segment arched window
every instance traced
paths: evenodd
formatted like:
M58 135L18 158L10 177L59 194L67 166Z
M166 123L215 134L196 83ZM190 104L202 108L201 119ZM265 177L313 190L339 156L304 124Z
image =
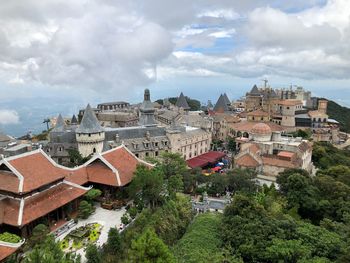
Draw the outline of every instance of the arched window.
M93 148L93 153L96 153L96 148Z

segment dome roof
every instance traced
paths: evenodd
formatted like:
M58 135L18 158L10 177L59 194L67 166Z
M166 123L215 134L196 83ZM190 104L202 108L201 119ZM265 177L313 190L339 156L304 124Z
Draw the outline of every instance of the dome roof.
M259 124L255 124L252 128L252 133L254 134L263 135L267 135L272 134L272 130L271 129L267 124L263 123L257 123Z

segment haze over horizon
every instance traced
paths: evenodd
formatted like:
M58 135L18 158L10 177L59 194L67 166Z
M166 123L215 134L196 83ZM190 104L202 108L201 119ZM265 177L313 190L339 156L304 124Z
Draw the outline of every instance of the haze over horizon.
M226 92L231 99L236 99L245 94L255 84L262 85L261 79L267 78L272 88L288 87L292 84L304 87L316 96L329 98L345 106L350 106L350 1L342 0L277 1L251 0L237 2L227 0L209 1L161 0L139 1L82 0L70 1L57 0L47 1L29 0L25 2L18 0L0 3L0 85L1 89L0 110L0 130L12 135L19 136L30 130L38 132L46 128L42 119L61 113L66 116L70 116L88 103L95 105L100 102L123 100L133 103L141 102L144 88L150 88L152 101L161 98L178 96L181 91L187 96L206 102L209 98L214 104L220 94Z

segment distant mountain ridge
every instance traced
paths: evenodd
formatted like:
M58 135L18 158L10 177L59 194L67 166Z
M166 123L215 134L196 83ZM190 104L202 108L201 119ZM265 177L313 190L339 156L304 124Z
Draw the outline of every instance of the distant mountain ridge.
M350 133L350 108L349 108L342 106L335 102L330 100L328 100L328 106L327 113L329 116L329 118L337 120L340 124L340 130L345 132Z

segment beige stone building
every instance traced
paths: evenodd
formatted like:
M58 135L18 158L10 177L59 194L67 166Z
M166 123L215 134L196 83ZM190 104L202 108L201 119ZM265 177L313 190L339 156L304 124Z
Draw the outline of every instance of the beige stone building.
M178 153L182 155L185 160L187 160L210 151L211 141L211 133L200 128L177 126L174 125L167 130L167 136L169 139L171 146L171 152Z
M273 182L276 176L281 172L289 168L302 168L309 172L313 172L312 155L312 148L309 142L300 138L294 138L281 136L281 132L275 131L274 133L266 123L256 123L253 127L249 135L249 138L244 141L238 140L239 153L235 157L234 167L255 169L260 174L264 176L270 177Z

